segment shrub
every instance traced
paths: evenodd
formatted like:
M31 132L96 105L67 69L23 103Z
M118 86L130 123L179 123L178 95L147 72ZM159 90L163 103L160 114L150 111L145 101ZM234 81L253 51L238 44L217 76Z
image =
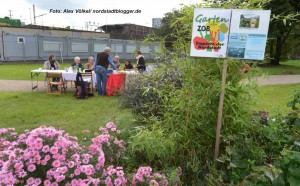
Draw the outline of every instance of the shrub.
M175 90L182 87L182 79L178 69L169 69L165 66L161 66L162 69L156 71L155 74L146 75L142 75L130 78L130 82L127 84L125 89L123 89L120 99L121 104L121 108L127 108L131 110L133 114L135 114L147 118L154 116L155 117L161 117L164 110L163 101L167 100L166 97Z
M136 185L167 185L168 181L163 174L153 173L151 168L140 168L136 174L125 173L119 162L125 150L125 146L124 141L117 139L120 132L111 121L103 128L98 129L101 134L91 139L90 146L83 146L79 144L76 137L69 136L62 130L57 130L52 127L40 127L31 131L27 130L22 134L18 135L13 129L0 129L0 185L125 185L129 184ZM141 173L147 177L141 177Z

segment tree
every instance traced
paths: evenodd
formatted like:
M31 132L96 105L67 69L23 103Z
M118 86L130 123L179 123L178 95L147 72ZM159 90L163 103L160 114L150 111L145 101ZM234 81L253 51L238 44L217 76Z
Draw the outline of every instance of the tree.
M280 60L285 57L287 57L287 52L283 53L284 49L289 42L287 42L294 30L299 27L295 26L300 23L299 22L300 17L299 10L300 5L299 0L271 0L264 5L264 9L268 9L271 10L271 21L269 27L269 49L270 61L272 65L279 65Z

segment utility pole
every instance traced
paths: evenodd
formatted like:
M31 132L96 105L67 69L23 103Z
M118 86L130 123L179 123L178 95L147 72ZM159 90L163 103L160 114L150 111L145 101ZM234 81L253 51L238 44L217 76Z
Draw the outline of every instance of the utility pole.
M12 17L12 13L11 15L12 10L9 10L9 14L10 20Z
M36 21L35 10L35 5L33 5L33 15L34 21L34 25L36 25Z
M32 18L31 13L31 9L29 8L30 16L30 20L32 26Z

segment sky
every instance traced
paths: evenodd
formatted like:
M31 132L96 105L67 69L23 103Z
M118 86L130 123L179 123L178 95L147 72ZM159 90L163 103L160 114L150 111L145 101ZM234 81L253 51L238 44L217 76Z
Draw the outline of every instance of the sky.
M152 26L152 18L162 18L164 14L173 10L174 9L178 9L182 6L179 4L192 4L201 3L201 0L105 0L33 0L0 0L0 17L10 16L10 9L11 11L12 18L19 19L27 24L34 23L33 14L33 4L35 7L36 23L39 25L64 27L69 26L76 29L86 29L86 22L90 22L90 25L120 24L127 23L137 24L147 26ZM105 9L140 10L141 13L124 14L120 13L75 13L75 9L84 9L101 10ZM62 13L65 9L74 10L74 13ZM60 10L60 13L56 13L50 12L50 9L56 10ZM96 27L91 26L87 29L92 29Z

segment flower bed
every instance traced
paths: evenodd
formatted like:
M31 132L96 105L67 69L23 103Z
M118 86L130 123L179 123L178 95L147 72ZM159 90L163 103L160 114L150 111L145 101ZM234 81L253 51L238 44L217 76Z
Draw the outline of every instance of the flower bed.
M126 148L123 140L117 139L120 132L111 121L103 128L98 129L101 134L91 139L90 146L83 146L79 144L77 138L69 135L62 130L58 130L52 127L40 127L31 131L27 130L23 133L19 135L12 129L0 129L0 185L43 185L47 186L64 185L80 186L85 185L115 185L119 186L124 185L168 185L168 181L165 176L158 173L153 173L151 167L140 167L135 174L125 173L122 167L117 166Z

